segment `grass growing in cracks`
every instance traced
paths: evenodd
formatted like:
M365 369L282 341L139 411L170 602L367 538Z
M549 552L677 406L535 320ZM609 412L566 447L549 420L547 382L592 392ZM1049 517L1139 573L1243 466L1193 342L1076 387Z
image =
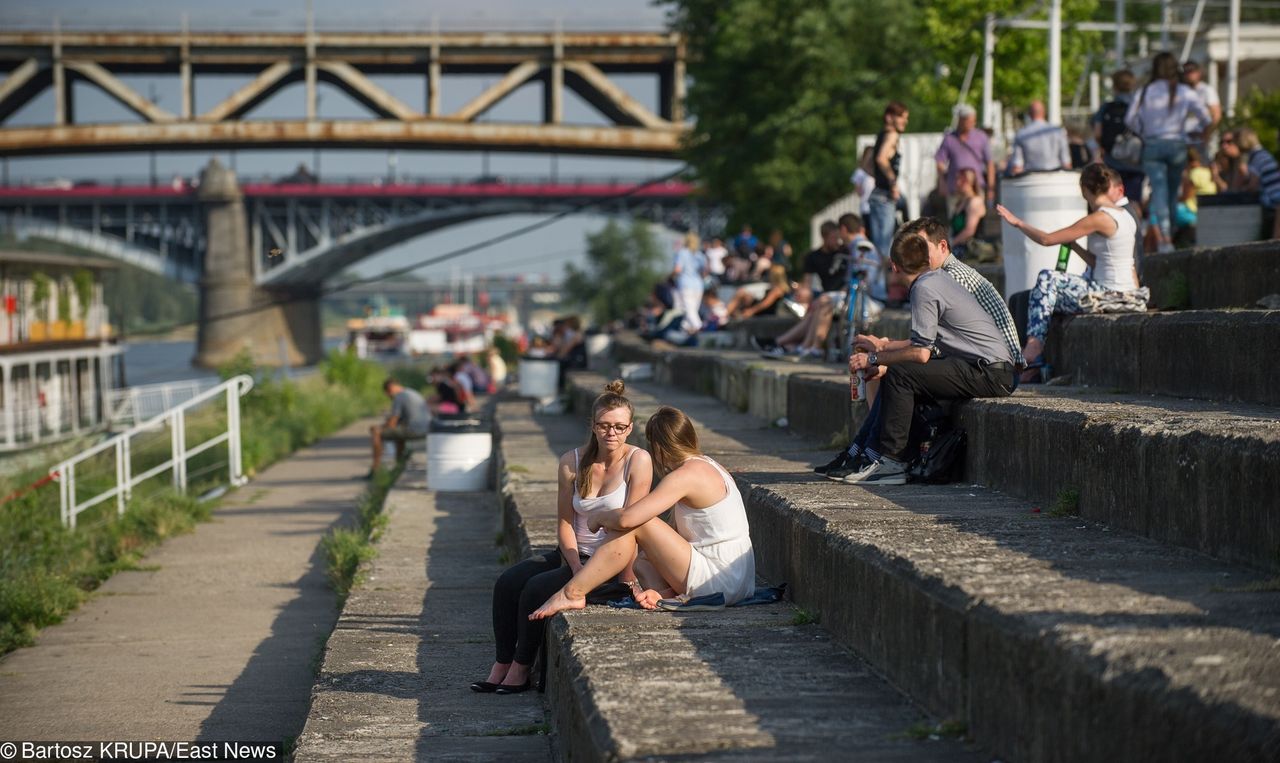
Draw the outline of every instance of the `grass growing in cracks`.
M327 575L331 585L338 596L340 607L346 600L352 587L361 581L361 566L372 560L376 555L375 545L387 523L387 517L382 510L388 491L404 468L404 461L398 461L392 470L377 469L366 492L361 496L357 508L356 523L354 527L333 529L321 540L327 561Z

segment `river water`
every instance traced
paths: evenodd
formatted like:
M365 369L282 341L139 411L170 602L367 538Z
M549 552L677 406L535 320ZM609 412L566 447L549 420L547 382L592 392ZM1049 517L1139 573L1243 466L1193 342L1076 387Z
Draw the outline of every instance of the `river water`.
M126 380L130 386L135 386L192 379L217 378L216 371L192 366L191 361L195 354L195 342L191 340L169 341L127 341L124 356ZM327 351L341 345L341 339L326 339L323 347Z

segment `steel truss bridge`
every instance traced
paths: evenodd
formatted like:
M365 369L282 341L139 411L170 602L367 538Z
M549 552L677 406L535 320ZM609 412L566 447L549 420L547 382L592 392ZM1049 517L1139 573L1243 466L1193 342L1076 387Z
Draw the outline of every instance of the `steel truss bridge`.
M510 214L572 212L590 204L589 212L637 216L678 229L708 230L724 225L722 210L699 199L690 184L679 180L645 185L626 179L533 179L429 180L394 182L365 178L331 182L249 183L242 185L248 229L248 246L255 285L273 288L317 284L363 258L415 236L471 220ZM200 278L207 241L205 215L192 186L83 185L71 187L0 187L0 223L20 238L33 237L71 245L192 283Z
M0 156L103 151L337 147L529 151L659 157L672 156L687 131L684 116L685 51L682 37L673 33L379 33L56 32L0 32ZM72 85L79 80L93 85L127 108L142 121L109 124L82 122L74 107ZM542 83L542 113L523 124L480 120L485 114L513 92L531 82ZM370 110L372 119L320 119L316 84L323 81L339 88ZM281 89L300 82L305 84L304 110L288 119L252 119L246 115ZM218 103L197 114L195 92L202 75L251 74L252 80ZM121 78L137 74L174 76L179 81L180 107L166 110ZM441 96L453 75L496 75L499 79L453 112L441 111ZM55 100L52 124L13 127L4 121L34 98L51 88ZM562 115L566 87L587 101L612 124L603 127L566 124ZM419 76L425 97L425 110L411 106L372 79L383 74ZM636 74L656 76L658 95L656 109L640 102L610 76Z

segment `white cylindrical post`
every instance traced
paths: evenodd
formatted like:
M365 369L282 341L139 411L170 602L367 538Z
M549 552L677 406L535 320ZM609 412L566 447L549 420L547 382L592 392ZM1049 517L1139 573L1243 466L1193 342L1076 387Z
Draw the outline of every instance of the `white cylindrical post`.
M66 491L66 514L69 527L74 530L76 526L75 473L75 469L74 464L68 463L62 468L62 477L65 483L64 488Z
M1050 124L1061 125L1061 0L1052 0L1050 7L1049 32L1048 91L1048 120Z
M1101 101L1100 74L1096 71L1089 73L1089 107L1091 112L1096 113L1100 107Z
M993 105L993 65L995 42L995 14L987 14L984 25L983 72L982 107L983 128L993 129L998 126L994 123Z
M1235 118L1238 93L1239 57L1238 53L1241 7L1241 0L1230 0L1229 23L1229 38L1226 99L1226 113L1229 118Z
M1116 0L1115 13L1116 13L1115 48L1116 69L1121 69L1125 68L1125 52L1126 38L1125 19L1126 15L1125 8L1125 0Z

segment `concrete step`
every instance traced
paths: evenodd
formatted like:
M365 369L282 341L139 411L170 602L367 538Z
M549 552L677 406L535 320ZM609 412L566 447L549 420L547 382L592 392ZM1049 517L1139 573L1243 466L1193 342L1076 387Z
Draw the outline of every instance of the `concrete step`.
M1280 389L1271 364L1258 359L1280 357L1280 311L1256 310L1198 310L1182 312L1055 317L1046 346L1046 356L1056 375L1070 375L1072 384L1183 397L1280 405Z
M989 761L956 739L918 739L936 724L866 664L835 643L831 636L785 603L702 613L645 612L594 606L550 621L547 642L547 697L560 755L567 760L745 760L826 761L840 759L899 761ZM581 415L533 416L528 402L501 403L496 420L501 428L499 473L504 475L508 541L518 553L555 546L556 466L557 455L583 442L586 430Z
M1056 517L1027 501L973 485L864 488L819 480L807 470L817 443L751 420L706 396L664 385L642 384L630 393L642 416L660 403L678 406L696 420L703 449L733 471L744 491L760 571L788 583L797 605L820 613L822 625L936 715L962 720L976 741L1007 761L1213 760L1275 760L1280 753L1280 605L1274 583L1251 570L1074 517ZM600 376L577 376L572 381L577 401L585 401L604 382Z
M1160 307L1204 309L1223 308L1254 308L1259 299L1280 292L1280 241L1266 241L1218 248L1193 249L1164 254L1148 254L1143 259L1142 282L1151 289L1153 303Z
M1240 562L1280 571L1280 422L1277 409L1263 406L1180 400L1164 397L1112 394L1093 389L1048 387L1032 391L1020 390L1010 398L971 401L954 407L956 421L967 430L966 479L1051 507L1060 501L1084 518ZM681 350L647 355L655 365L655 381L717 397L731 406L775 423L783 420L790 429L834 448L846 443L865 412L865 406L850 406L847 375L838 365L765 360L749 352ZM622 340L618 345L633 358L643 354L634 344Z

